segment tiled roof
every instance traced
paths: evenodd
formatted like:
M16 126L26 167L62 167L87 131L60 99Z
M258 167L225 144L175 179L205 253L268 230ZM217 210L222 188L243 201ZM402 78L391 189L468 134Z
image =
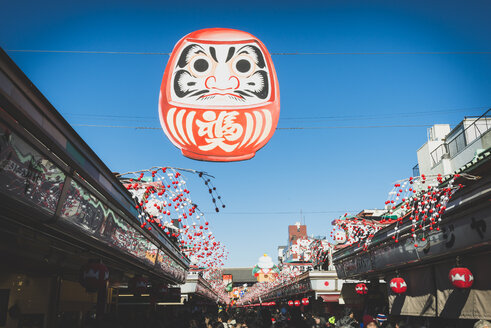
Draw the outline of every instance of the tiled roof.
M222 270L222 274L226 275L227 274L232 275L232 280L234 284L239 283L253 283L257 282L256 278L253 276L252 272L253 268L249 268L223 268Z

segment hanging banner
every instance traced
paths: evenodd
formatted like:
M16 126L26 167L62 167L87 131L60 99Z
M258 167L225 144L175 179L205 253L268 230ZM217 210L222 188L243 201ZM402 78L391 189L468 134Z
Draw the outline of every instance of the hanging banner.
M280 104L278 80L270 55L262 42L249 33L237 30L220 28L211 28L196 31L187 35L177 43L166 66L160 90L159 113L161 124L165 133L172 143L181 150L184 156L194 159L208 161L233 161L246 160L254 157L255 153L267 143L274 133L279 118Z

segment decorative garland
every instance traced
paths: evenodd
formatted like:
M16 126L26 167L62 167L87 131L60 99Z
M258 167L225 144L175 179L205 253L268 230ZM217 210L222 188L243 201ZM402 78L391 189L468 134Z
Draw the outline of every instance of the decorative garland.
M398 244L400 235L400 228L407 220L411 220L411 237L414 243L414 247L418 247L418 240L425 241L429 233L433 230L439 231L442 218L448 202L456 192L465 186L456 182L456 178L464 178L470 180L478 179L480 177L465 174L456 174L446 179L441 175L412 177L397 181L388 195L385 205L386 211L380 220L373 220L358 216L349 216L347 213L342 217L333 221L334 228L330 235L337 244L337 248L355 244L367 250L376 232L388 225L395 223L392 239Z
M183 253L190 259L192 265L204 269L203 277L209 281L218 295L223 288L215 283L215 276L219 274L219 269L227 258L228 254L225 246L213 236L211 224L193 201L182 172L195 174L202 179L211 197L216 212L220 212L218 207L225 208L222 200L211 180L212 176L204 172L186 169L169 167L153 167L149 169L125 173L117 175L133 197L142 229L160 229L178 244Z

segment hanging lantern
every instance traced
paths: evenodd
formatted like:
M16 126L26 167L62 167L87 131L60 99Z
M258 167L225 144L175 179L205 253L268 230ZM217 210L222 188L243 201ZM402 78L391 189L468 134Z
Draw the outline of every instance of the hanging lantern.
M462 267L456 267L452 269L451 269L449 273L449 279L453 286L457 288L469 288L473 285L474 279L474 278L471 272L468 268Z
M294 303L295 306L298 307L300 306L301 302L299 300L295 300Z
M91 260L81 268L80 273L80 282L83 287L85 287L88 292L95 292L105 287L107 282L109 278L109 271L107 267L102 263L98 260Z
M147 292L147 287L148 283L147 279L141 276L135 276L130 280L129 284L129 288L132 293L136 296L140 296L144 293Z
M288 302L288 306L292 307L294 304L295 303L291 300L289 301Z
M307 298L303 298L301 301L302 304L305 305L309 305L309 299Z
M249 33L237 30L222 28L209 28L190 33L182 38L175 46L165 70L160 90L159 109L160 121L165 133L174 145L181 149L184 156L194 159L209 161L234 161L250 159L266 144L275 132L280 112L280 99L278 81L271 57L263 43Z
M407 290L407 285L404 279L399 277L395 277L397 278L393 278L390 282L390 287L393 292L397 294L401 294L406 292Z
M366 295L368 291L366 284L362 283L360 283L356 285L355 288L356 293L360 295Z

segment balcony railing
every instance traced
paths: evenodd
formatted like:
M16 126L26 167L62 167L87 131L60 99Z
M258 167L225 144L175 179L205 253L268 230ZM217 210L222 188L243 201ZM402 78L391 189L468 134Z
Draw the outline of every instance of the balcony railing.
M413 167L412 172L413 170L413 177L416 177L420 175L419 164L417 164Z
M430 153L432 164L433 167L440 162L445 154L449 154L450 157L454 157L461 152L471 143L475 140L480 138L491 129L491 109L489 109L468 126L464 128L457 134L455 136L451 136L451 140L444 143Z
M448 153L448 148L446 143L443 143L430 153L432 165L432 167L439 163L442 159L444 155Z

